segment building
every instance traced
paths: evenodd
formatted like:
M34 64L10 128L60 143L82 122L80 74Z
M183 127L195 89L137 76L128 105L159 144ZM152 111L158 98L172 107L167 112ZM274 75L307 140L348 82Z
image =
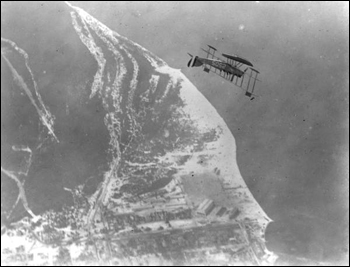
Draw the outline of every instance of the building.
M237 218L240 213L240 210L236 207L232 209L229 216L229 220L230 218L231 220Z
M216 214L216 216L219 216L220 217L224 215L227 210L225 207L220 207L220 208Z
M172 192L172 190L175 190L177 185L177 183L176 179L172 179L164 188L167 192Z
M215 206L213 201L209 199L205 199L199 206L197 210L197 214L206 216L213 210Z

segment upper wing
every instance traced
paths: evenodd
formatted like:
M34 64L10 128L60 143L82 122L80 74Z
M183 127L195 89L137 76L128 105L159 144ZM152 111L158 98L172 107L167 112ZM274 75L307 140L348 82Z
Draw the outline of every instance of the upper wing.
M223 54L221 55L231 60L233 60L237 62L239 62L246 65L253 67L253 64L247 60L241 57L235 56L237 55L231 55Z

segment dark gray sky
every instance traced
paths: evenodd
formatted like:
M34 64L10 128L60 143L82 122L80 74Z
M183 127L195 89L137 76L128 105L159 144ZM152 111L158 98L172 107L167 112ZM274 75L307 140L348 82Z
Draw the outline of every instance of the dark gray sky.
M216 2L74 2L116 32L138 43L162 58L172 67L181 69L186 75L209 100L226 122L236 139L238 164L242 174L254 196L274 222L269 227L267 233L268 246L272 250L324 261L335 261L348 254L349 210L349 171L348 166L349 156L349 23L348 8L343 2ZM188 53L202 55L199 50L207 44L213 45L222 53L234 53L250 60L261 73L256 93L261 96L254 101L249 101L240 90L213 74L208 74L198 69L187 69Z

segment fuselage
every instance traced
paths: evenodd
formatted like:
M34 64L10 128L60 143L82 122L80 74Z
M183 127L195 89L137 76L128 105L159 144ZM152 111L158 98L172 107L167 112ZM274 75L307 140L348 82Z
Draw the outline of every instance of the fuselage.
M193 59L192 58L188 64L189 67L201 66L204 64L208 65L217 69L221 71L223 71L229 74L240 77L244 74L244 72L236 67L231 65L229 63L214 59L201 58L197 56Z

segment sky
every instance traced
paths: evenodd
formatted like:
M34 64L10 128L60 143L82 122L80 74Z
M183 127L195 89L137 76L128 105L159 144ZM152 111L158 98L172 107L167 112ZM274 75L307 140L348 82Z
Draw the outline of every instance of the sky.
M348 7L341 2L133 2L72 2L120 34L138 43L164 60L172 67L181 70L212 104L225 121L236 139L238 165L244 179L256 199L269 216L274 220L267 229L267 245L271 250L328 262L334 261L348 255L349 209L349 170L348 166L349 158L349 26ZM200 68L187 69L188 52L194 55L204 56L201 51L209 43L222 53L239 55L250 60L260 72L261 81L256 87L257 99L252 101L245 97L241 90L216 75L203 72Z

